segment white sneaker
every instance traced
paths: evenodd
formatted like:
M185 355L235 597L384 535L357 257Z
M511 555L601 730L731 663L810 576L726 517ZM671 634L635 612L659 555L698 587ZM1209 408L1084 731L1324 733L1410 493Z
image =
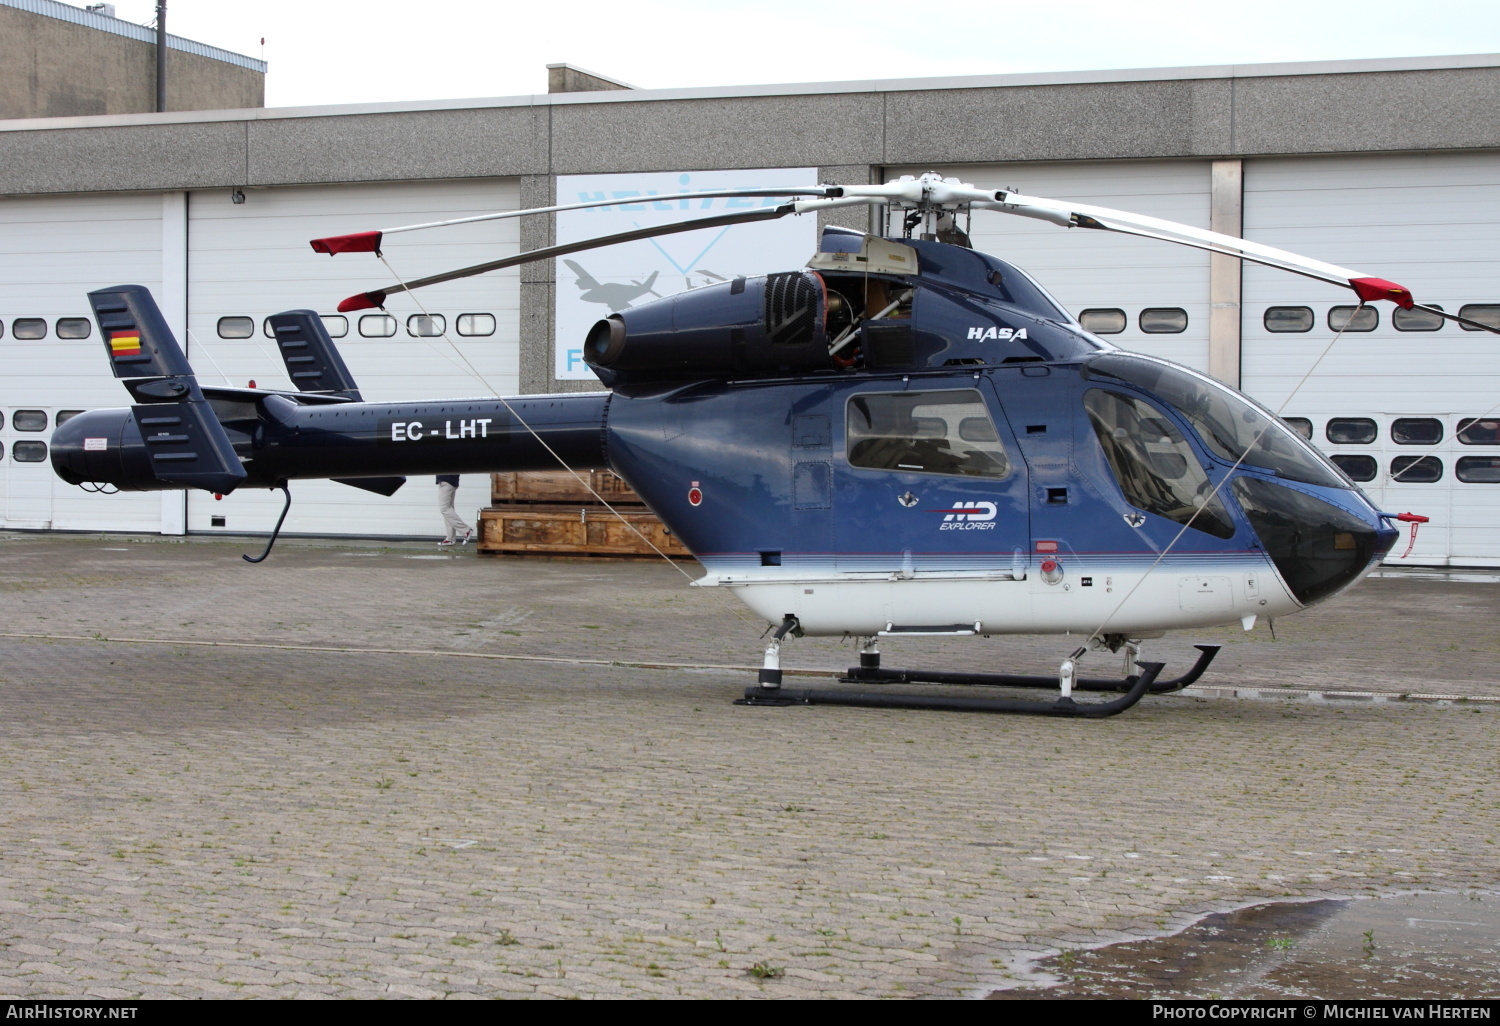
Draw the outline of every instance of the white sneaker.
M473 537L474 533L472 529L468 529L459 544L465 545L469 543Z
M437 543L439 547L451 547L458 543L453 540L442 540Z

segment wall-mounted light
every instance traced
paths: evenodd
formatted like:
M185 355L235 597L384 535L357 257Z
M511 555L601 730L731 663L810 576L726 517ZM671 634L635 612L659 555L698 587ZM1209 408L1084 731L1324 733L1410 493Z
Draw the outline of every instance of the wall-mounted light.
M242 189L236 188L231 191L231 203L238 205L244 204L246 201L245 193Z

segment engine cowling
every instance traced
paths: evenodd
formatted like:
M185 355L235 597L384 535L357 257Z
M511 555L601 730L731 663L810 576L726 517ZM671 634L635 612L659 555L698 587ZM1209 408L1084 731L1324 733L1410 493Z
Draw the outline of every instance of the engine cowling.
M828 291L820 275L808 270L733 280L693 290L615 314L595 325L585 340L584 359L607 384L700 380L719 378L751 379L800 374L836 367L828 352Z

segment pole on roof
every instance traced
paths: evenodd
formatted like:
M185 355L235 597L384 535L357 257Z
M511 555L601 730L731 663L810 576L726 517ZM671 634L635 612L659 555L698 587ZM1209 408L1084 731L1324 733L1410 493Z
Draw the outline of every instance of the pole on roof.
M156 10L156 112L163 112L167 110L166 75L167 32L166 28L167 0L157 0Z

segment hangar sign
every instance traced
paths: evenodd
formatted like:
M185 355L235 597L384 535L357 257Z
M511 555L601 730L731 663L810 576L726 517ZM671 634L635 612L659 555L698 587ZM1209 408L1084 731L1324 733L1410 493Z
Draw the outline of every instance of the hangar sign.
M582 357L582 342L595 321L654 299L720 281L800 267L817 247L816 216L804 215L763 222L706 229L583 252L556 261L554 373L558 379L594 380ZM557 244L736 211L778 205L785 200L774 198L704 198L661 200L650 197L689 192L761 187L817 185L817 168L558 176L557 204L616 198L620 204L556 214Z

